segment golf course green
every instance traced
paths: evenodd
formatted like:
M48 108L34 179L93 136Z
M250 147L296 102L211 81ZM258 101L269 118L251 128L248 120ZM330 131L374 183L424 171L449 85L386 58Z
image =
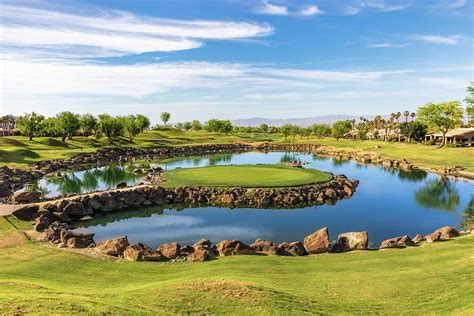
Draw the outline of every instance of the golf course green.
M297 186L325 182L331 179L332 175L328 173L314 169L309 169L297 168L275 165L228 165L224 166L213 166L193 168L175 169L164 173L165 185L169 187L188 186L229 187L253 187L257 188L268 187L282 187Z

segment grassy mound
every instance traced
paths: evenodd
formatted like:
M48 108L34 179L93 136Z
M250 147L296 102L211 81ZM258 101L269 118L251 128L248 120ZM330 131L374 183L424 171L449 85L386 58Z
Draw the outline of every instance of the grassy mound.
M214 166L194 168L176 169L164 173L165 181L165 185L170 187L185 186L233 187L277 187L296 186L324 182L328 181L333 177L329 174L315 169L303 169L274 165L232 165L230 166Z

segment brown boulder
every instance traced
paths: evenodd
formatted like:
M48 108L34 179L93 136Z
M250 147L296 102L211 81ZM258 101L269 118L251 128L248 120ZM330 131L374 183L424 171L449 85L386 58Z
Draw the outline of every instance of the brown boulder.
M239 255L249 255L254 254L254 252L252 248L238 240L224 240L216 244L216 248L220 256Z
M122 255L125 250L130 244L129 244L127 236L123 236L125 237L120 237L108 240L105 240L98 243L97 244L95 249L99 252L109 255L115 256Z
M85 238L80 236L76 236L78 237L72 237L68 239L66 243L67 247L72 248L87 248L92 245L94 243L92 239Z
M419 234L418 234L411 240L416 244L417 244L422 241L425 240L424 236L423 236Z
M281 249L280 249L274 244L270 241L266 241L261 239L257 239L255 242L250 245L250 248L257 252L262 252L267 254L276 255L281 255L282 253Z
M180 248L179 256L181 257L185 257L193 253L194 252L194 248L192 246L186 245L181 247Z
M78 202L69 202L64 208L63 212L67 214L69 216L75 218L79 218L87 215L91 215L95 213L92 210L86 209L83 204L84 203Z
M21 206L15 209L12 213L14 216L21 220L31 220L33 216L33 214L37 212L39 209L38 205L30 204L22 206Z
M48 228L51 223L51 218L48 216L44 214L40 214L42 215L36 217L34 221L34 227L35 231L40 232L44 232L45 229Z
M173 243L169 243L161 245L157 250L159 252L165 257L169 259L173 259L177 258L180 254L180 250L181 246L178 243L174 242Z
M123 256L127 259L131 261L164 261L166 258L160 253L154 250L148 246L141 243L138 243L127 247L123 253Z
M368 247L368 232L349 232L338 235L338 241L333 247L332 252L342 252L356 250L366 250Z
M278 245L278 247L282 252L284 255L301 256L306 255L307 253L305 249L303 244L301 242L297 241L298 242L287 243L289 242L284 242Z
M39 192L27 192L24 191L20 192L15 192L12 196L11 198L14 203L34 203L40 201L41 193Z
M459 236L459 232L454 228L449 226L446 226L441 228L426 236L426 240L429 242L451 239L451 238Z
M380 249L391 248L404 248L408 246L414 246L415 244L410 238L409 236L405 235L404 236L396 237L385 240L381 243L380 248Z
M323 253L329 251L329 237L328 228L324 227L313 233L304 238L304 247L308 253L308 254L312 254Z

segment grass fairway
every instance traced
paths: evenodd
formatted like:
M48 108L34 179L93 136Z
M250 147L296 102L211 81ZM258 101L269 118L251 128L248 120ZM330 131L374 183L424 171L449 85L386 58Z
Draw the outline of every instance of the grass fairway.
M305 169L274 165L232 165L228 166L214 166L194 168L176 169L163 173L166 180L165 185L170 187L185 186L231 187L281 187L305 185L329 181L333 177L329 174L315 169Z
M12 227L0 216L0 310L4 313L31 313L54 314L86 313L149 314L190 313L213 314L217 313L246 314L358 313L411 314L459 314L472 315L474 311L474 235L444 242L399 250L357 252L333 255L316 255L301 257L241 256L220 258L211 262L197 263L140 263L95 259L74 252L44 246L31 242L20 232Z

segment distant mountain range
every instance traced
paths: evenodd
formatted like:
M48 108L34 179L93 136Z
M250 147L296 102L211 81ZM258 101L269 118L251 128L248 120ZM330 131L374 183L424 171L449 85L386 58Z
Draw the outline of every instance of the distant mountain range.
M361 116L371 120L377 115L324 115L326 116L321 116L301 118L277 119L269 119L257 117L253 118L232 120L232 124L236 126L244 126L257 127L261 124L266 124L269 126L276 126L278 127L283 125L288 124L296 125L302 127L308 127L314 124L328 124L330 125L336 121L343 120L350 120L355 119L357 122ZM382 115L382 118L386 119L390 118L390 115ZM404 118L402 116L401 120Z

